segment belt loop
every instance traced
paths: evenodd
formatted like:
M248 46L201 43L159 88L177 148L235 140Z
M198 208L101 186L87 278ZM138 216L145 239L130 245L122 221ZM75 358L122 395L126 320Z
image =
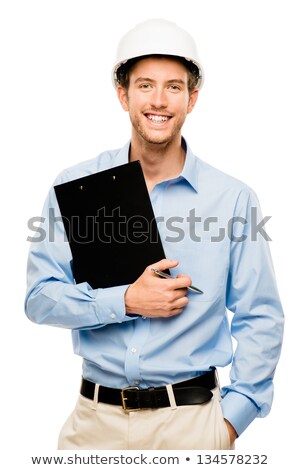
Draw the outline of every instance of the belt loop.
M171 409L173 410L177 409L177 406L175 398L173 389L172 384L169 384L165 386L167 391L170 404Z
M222 399L221 396L221 388L220 383L219 376L217 368L215 368L216 387L217 389L216 394L216 398L217 398L220 403Z
M217 368L214 369L215 372L215 376L217 384L217 388L220 390L221 389L220 384L219 376Z
M100 385L99 384L95 384L94 393L93 401L90 406L92 410L97 410L98 401L99 389Z

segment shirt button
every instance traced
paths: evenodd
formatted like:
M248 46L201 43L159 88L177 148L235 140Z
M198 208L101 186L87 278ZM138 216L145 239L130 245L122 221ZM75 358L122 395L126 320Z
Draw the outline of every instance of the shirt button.
M133 382L137 385L141 384L140 383L140 380L136 380Z
M113 313L110 315L112 319L116 318L116 314L114 313Z
M136 353L137 351L137 349L133 347L132 346L131 351L132 353Z

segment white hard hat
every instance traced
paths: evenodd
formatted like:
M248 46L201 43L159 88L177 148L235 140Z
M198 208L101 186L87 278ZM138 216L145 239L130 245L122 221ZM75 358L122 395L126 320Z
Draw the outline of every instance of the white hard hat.
M121 65L125 64L128 60L150 55L159 55L180 57L196 67L198 77L197 89L202 86L204 77L203 70L198 58L197 48L194 40L190 34L174 23L163 19L150 19L137 25L123 36L118 45L115 64L112 71L112 78L115 88L118 84L117 71Z

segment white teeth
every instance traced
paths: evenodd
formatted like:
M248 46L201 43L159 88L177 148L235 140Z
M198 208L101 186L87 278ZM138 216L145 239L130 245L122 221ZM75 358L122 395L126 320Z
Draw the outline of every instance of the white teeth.
M148 115L148 118L154 122L161 122L166 121L170 118L166 116L150 115Z

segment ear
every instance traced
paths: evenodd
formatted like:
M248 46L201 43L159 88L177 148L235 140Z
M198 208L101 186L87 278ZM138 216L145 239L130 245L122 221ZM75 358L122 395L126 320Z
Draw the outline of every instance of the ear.
M197 101L199 93L199 90L196 88L190 92L189 100L188 104L187 113L190 113L193 109Z
M117 88L117 92L118 98L122 107L124 111L128 111L129 110L128 105L128 94L126 89L120 85L118 85Z

